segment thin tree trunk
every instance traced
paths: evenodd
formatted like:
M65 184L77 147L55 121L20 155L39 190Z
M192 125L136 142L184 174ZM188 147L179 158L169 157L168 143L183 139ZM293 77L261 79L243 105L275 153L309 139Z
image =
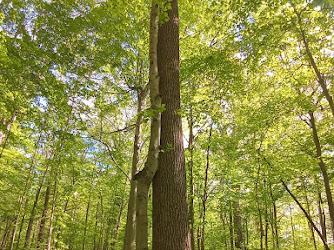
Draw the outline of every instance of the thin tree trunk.
M6 136L1 130L0 133L0 144L2 147L1 151L0 152L0 158L2 157L4 150L8 142L11 132L12 126L14 122L16 119L16 112L14 112L10 121L4 124L6 127L7 132Z
M233 220L235 236L235 247L238 249L244 249L243 242L242 223L242 219L240 213L240 203L239 198L238 200L233 202Z
M317 250L316 239L315 240L314 230L311 224L309 223L311 222L308 222L309 230L310 228L311 238L312 243L313 241L314 249ZM311 211L309 202L308 197L306 191L305 192L305 196L306 204L307 212L311 217Z
M111 246L112 249L116 250L117 248L117 241L118 237L119 229L121 223L121 219L123 214L125 202L125 198L123 195L119 208L119 212L116 221L114 230L113 235ZM126 190L127 182L128 180L126 179L124 184L123 193L124 194Z
M58 180L58 176L59 168L57 168L55 176L54 187L53 193L52 206L49 223L49 227L47 240L46 245L46 249L49 250L51 249L52 238L53 228L53 223L55 211L57 196ZM60 164L60 157L59 160L58 164Z
M101 209L101 216L100 231L99 236L98 245L97 249L99 249L103 247L103 239L104 223L105 219L104 215L104 211L103 198L102 193L100 193L100 197Z
M270 185L270 195L272 203L273 209L273 215L274 229L275 237L276 249L280 249L279 242L278 226L277 211L276 203L273 195L272 189L272 185Z
M90 205L91 198L91 194L89 194L89 198L88 200L86 212L85 219L84 234L83 236L82 249L83 250L85 249L85 243L87 231L87 226L89 213Z
M282 179L280 180L282 184L285 189L290 195L297 204L299 207L303 212L305 216L312 226L317 233L318 235L321 239L324 245L326 250L330 250L327 243L322 234L316 226L312 219L307 212L303 207L296 197L290 190L283 180Z
M10 245L10 250L13 250L14 246L15 239L18 225L23 207L24 201L26 198L26 194L32 173L33 168L33 164L31 164L31 167L30 167L28 176L27 176L25 184L22 195L20 197L19 202L19 206L15 221L13 230Z
M292 212L291 206L289 204L290 218L290 223L292 238L293 242L293 246L294 250L296 250L296 247L295 234L293 221Z
M305 50L310 62L311 66L313 69L316 75L318 81L329 104L333 116L334 118L334 105L332 97L329 92L327 86L324 76L321 73L315 61L312 53L309 47L309 45L306 36L305 30L302 28L303 26L300 13L298 13L293 3L290 2L292 7L293 7L295 14L296 14L299 27L299 31L302 37L302 41L304 45Z
M171 7L167 12L169 20L161 24L159 28L158 47L158 60L160 80L160 93L165 109L161 116L161 150L159 156L159 167L153 181L153 250L168 250L172 249L179 250L191 249L191 242L189 233L188 220L187 188L185 166L181 115L179 114L180 106L179 58L179 30L178 1L175 0L171 1Z
M60 229L60 225L58 225L58 227L56 239L55 249L58 249L59 242L61 230ZM65 215L67 208L70 198L68 197L66 200L65 204L61 218Z
M15 249L19 249L20 241L21 241L21 237L23 229L23 227L25 220L26 215L24 214L21 220L21 223L18 236L16 245ZM28 197L25 202L24 210L26 210L29 200L28 201Z
M264 203L265 220L265 249L267 250L269 249L268 242L269 223L268 218L268 211L267 202L268 200L266 196ZM265 189L267 194L267 186L266 182L267 183L265 179L264 180L264 191Z
M39 181L40 183L35 195L35 199L33 205L30 215L27 229L25 237L24 248L27 249L29 248L30 242L30 238L34 220L36 208L39 200L39 197L40 193L45 181L47 172L48 172L49 164L48 164L45 169L42 176Z
M103 247L103 250L108 250L109 248L109 242L110 234L111 230L112 220L111 218L108 218L107 222L107 226L105 236ZM114 246L114 244L113 246L114 242L112 240L111 244L112 246L112 250Z
M37 150L37 146L40 141L41 137L41 134L40 134L38 139L35 144L35 151L32 157L32 158L29 169L28 174L26 178L25 185L23 189L23 192L20 198L19 203L19 207L18 211L14 225L13 233L12 234L10 246L10 250L13 250L14 244L15 239L16 235L17 228L21 214L23 206L24 201L26 198L26 194L28 190L29 185L33 175L34 169L34 165L36 152Z
M226 229L227 231L226 227L227 229L226 224L227 224L226 221L227 220L226 215L225 213L221 212L220 215L222 221L223 227L224 237L225 249L228 249L228 244L226 234L227 236Z
M148 249L148 220L147 216L148 196L149 188L158 168L158 162L160 139L161 115L161 98L159 92L159 84L158 61L157 49L158 37L158 11L159 7L156 1L153 0L151 10L150 33L150 70L149 74L150 82L149 80L150 93L151 109L153 113L151 120L151 131L148 156L144 169L137 174L134 178L137 182L137 200L136 215L137 219L136 236L136 250L143 250Z
M255 185L255 189L256 199L258 213L259 217L259 221L260 237L260 249L263 250L263 241L264 233L263 224L262 213L260 203L258 186L259 186L260 175L261 167L261 163L259 158L258 162L258 166L257 177Z
M322 200L321 193L322 192L318 191L318 206L319 220L322 233L323 236L327 243L327 239L326 224L326 219L324 209L322 207L323 202Z
M42 216L40 224L38 236L37 243L37 248L38 250L43 242L45 227L46 222L47 218L48 207L50 195L50 184L49 184L46 189L45 199L44 202L44 206L42 214Z
M95 220L94 233L94 237L93 248L94 250L98 249L98 244L97 246L96 242L97 228L99 216L99 204L97 201L96 213Z
M6 229L5 227L4 233L2 239L1 245L1 249L6 249L7 244L7 240L10 233L10 229L11 225L10 221L8 218L6 225Z
M313 139L316 149L316 156L318 160L318 164L321 170L323 176L323 180L325 188L327 201L328 205L331 222L332 236L334 240L334 207L330 185L330 182L329 177L327 172L327 168L323 160L322 156L322 152L320 142L318 136L317 130L316 128L314 115L312 111L309 112L310 118L310 124L312 129L313 135Z
M229 224L230 238L231 250L234 250L234 234L233 221L232 206L230 206L229 219Z
M193 162L194 156L194 139L193 128L194 124L193 117L192 103L190 103L189 120L189 143L188 148L190 152L189 171L189 188L190 192L189 197L190 201L189 202L189 223L191 242L191 249L195 249L194 222L194 189L193 170L193 166L194 160Z
M208 190L207 192L208 186L208 176L210 165L210 148L212 132L212 124L211 123L210 128L208 140L207 155L207 160L205 169L204 180L204 186L202 202L202 210L203 208L202 217L202 222L201 241L201 250L205 250L205 234L206 214L206 204L208 197Z
M134 177L138 170L139 166L140 155L142 139L142 130L141 125L143 122L144 116L140 113L144 110L146 103L145 101L147 93L146 89L139 87L137 91L138 98L137 113L137 118L135 128L134 146L133 152L132 165L131 176L130 193L129 197L127 217L124 244L123 250L135 250L136 230L136 210L137 188L137 181L133 180Z

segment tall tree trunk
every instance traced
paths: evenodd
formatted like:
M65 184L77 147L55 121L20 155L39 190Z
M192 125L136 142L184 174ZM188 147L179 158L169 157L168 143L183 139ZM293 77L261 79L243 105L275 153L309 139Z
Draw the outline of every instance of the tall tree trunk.
M40 134L37 141L35 143L35 149L29 168L25 183L22 194L19 200L19 207L18 211L14 225L13 233L12 234L10 246L10 250L12 250L14 246L14 244L17 228L21 214L23 206L24 201L26 198L26 194L29 188L30 183L33 176L34 168L35 164L35 156L37 151L38 145L41 139L41 134Z
M229 219L229 226L230 238L230 242L231 250L234 250L234 233L233 220L232 205L230 206Z
M100 205L101 209L101 216L100 231L99 236L98 245L97 249L99 249L103 247L103 238L104 224L105 220L104 209L103 199L102 192L100 192L100 201L101 207Z
M270 195L272 204L273 214L273 219L274 229L275 239L276 249L280 249L279 242L278 225L277 211L276 202L273 193L272 189L272 185L270 185Z
M259 195L259 184L260 178L261 164L260 159L259 157L258 162L257 178L256 180L255 187L256 201L258 213L259 219L260 238L260 249L263 250L263 240L264 236L263 221L261 207Z
M109 218L107 220L107 226L105 234L105 237L103 245L103 250L108 250L109 248L109 241L111 229L112 224L112 220L113 219ZM113 247L114 242L112 240L111 244Z
M117 249L117 245L119 229L121 222L122 217L124 209L125 201L125 197L123 196L121 200L121 202L119 206L119 210L115 225L112 239L111 248L112 249L116 250ZM128 179L125 179L123 191L123 195L125 193Z
M309 112L310 118L310 124L312 129L313 135L313 139L316 149L316 156L318 160L318 164L321 170L323 178L323 181L325 189L329 212L331 222L332 236L334 240L334 207L330 185L330 182L329 177L327 172L327 168L323 160L322 155L322 151L320 143L318 136L318 133L316 128L314 115L312 111Z
M291 206L289 205L290 221L291 232L292 236L293 244L293 249L296 250L296 246L295 233L293 219Z
M138 170L139 166L140 155L142 139L142 128L141 124L143 123L144 116L140 113L144 110L146 102L145 101L147 93L146 89L139 87L137 90L138 99L137 110L137 118L135 128L135 133L133 149L132 167L131 174L130 194L129 197L127 217L124 244L123 250L135 250L136 230L136 210L137 188L137 181L133 180L134 177Z
M321 239L324 245L326 250L330 250L329 246L328 246L327 242L324 238L322 234L316 226L312 219L307 212L303 207L301 203L300 203L296 197L290 190L284 181L282 179L280 180L282 184L285 189L293 199L299 207L303 212L305 216L314 229L317 233L318 235Z
M53 228L53 223L55 212L56 203L58 192L57 193L58 183L58 178L59 166L56 170L54 185L52 204L51 212L50 217L49 224L48 235L46 245L46 249L49 250L51 249L52 238ZM60 157L58 163L59 165L60 163Z
M238 200L233 202L233 221L234 227L235 243L235 247L238 249L244 249L244 243L243 245L244 238L243 240L242 224L242 220L240 212L240 203L239 198Z
M206 204L208 197L208 176L210 164L210 148L212 132L212 125L211 123L210 128L208 141L207 154L207 160L205 169L204 182L204 186L202 202L202 210L203 208L202 217L202 223L201 242L201 250L205 250L205 235L206 215Z
M310 230L311 236L311 240L314 246L314 249L317 250L316 239L315 240L314 230L311 224L310 223L309 221L308 224ZM306 191L305 192L305 197L307 209L308 214L311 216L311 211L309 202L308 197Z
M194 222L194 183L193 178L194 148L194 138L193 127L194 125L193 116L192 101L190 101L189 122L188 121L189 127L189 141L188 148L190 152L190 159L188 164L189 166L189 200L190 198L189 205L189 223L191 242L191 249L195 249Z
M321 193L322 192L318 191L318 205L319 221L320 225L322 234L326 242L327 242L327 238L326 225L326 219L324 209L322 207L323 202L322 200Z
M89 196L87 204L85 219L84 232L82 244L82 250L86 249L85 248L85 243L87 231L87 227L89 212L90 208L91 194L89 194Z
M137 220L136 235L136 250L143 250L148 249L148 219L147 215L148 203L148 198L149 188L158 168L158 161L160 141L161 111L161 98L159 92L159 83L158 60L157 48L158 38L158 11L159 7L156 1L153 0L151 9L150 32L150 66L149 79L150 97L152 114L151 121L151 130L148 157L144 169L137 174L134 178L137 182L137 193L136 216Z
M97 234L98 230L97 229L99 217L99 204L97 201L96 211L95 220L94 233L94 237L93 248L94 250L98 249L98 247L96 237L98 233Z
M25 220L26 214L24 214L21 220L21 222L19 232L17 239L17 241L15 249L19 249L21 238L22 233L24 224L25 224ZM25 211L29 202L29 200L27 197L25 202L24 209Z
M57 235L56 236L56 240L55 249L59 249L58 248L60 241L61 231L61 227L62 226L58 225ZM61 218L65 215L70 199L68 196L67 198L64 206L62 216L61 214L60 219L63 219Z
M49 184L46 189L44 204L43 213L42 211L42 216L40 224L38 236L37 243L37 248L38 250L43 242L45 227L46 222L47 218L48 207L50 195L50 184Z
M26 199L26 195L32 174L33 170L33 164L31 164L28 175L26 179L22 194L19 199L19 202L18 207L19 205L18 211L16 216L14 225L11 239L10 244L10 250L13 250L17 229L20 219L25 199Z
M1 245L1 249L6 249L8 237L10 233L11 223L12 222L8 219L6 223L6 225L2 239Z
M332 97L329 92L327 86L326 81L324 77L320 71L317 64L314 59L313 55L309 47L309 45L306 37L306 33L303 27L301 16L299 12L296 9L293 3L290 2L291 6L292 6L297 17L297 19L299 27L299 31L302 37L302 42L304 46L307 55L309 59L310 64L316 75L318 81L329 104L333 116L334 118L334 105Z
M169 20L159 26L158 47L158 63L160 79L160 94L162 98L162 102L165 106L165 110L162 114L161 119L161 150L159 156L159 167L153 181L153 249L166 250L172 249L179 250L191 249L191 244L189 235L188 224L187 187L186 179L182 129L182 124L181 117L179 113L180 107L179 59L179 32L178 1L174 0L171 3L171 9L167 10Z
M24 247L25 249L29 248L30 242L30 238L33 225L34 221L36 208L39 200L39 196L42 188L44 184L47 171L48 171L48 166L50 165L47 165L46 169L45 169L42 177L40 180L40 184L37 190L35 195L35 199L31 211L30 215L27 229L25 239Z

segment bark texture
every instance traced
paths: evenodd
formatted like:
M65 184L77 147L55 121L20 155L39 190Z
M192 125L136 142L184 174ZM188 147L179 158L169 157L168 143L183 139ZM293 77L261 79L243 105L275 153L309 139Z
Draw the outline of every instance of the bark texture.
M136 250L143 250L148 249L148 219L147 211L149 187L156 173L158 166L158 161L160 141L161 107L161 99L159 93L159 81L157 48L158 36L158 9L159 7L156 1L152 1L150 31L150 73L149 78L150 97L152 114L151 121L151 131L149 147L148 156L144 169L137 174L134 178L137 182L137 192L136 215L137 220L136 233Z
M168 21L163 23L159 28L158 39L158 64L160 80L160 93L165 109L161 116L161 150L159 156L159 167L153 181L153 249L166 250L178 250L191 249L190 239L188 229L188 209L186 191L186 178L181 116L178 114L180 109L179 59L179 32L178 1L174 0L171 3L171 8L168 12Z

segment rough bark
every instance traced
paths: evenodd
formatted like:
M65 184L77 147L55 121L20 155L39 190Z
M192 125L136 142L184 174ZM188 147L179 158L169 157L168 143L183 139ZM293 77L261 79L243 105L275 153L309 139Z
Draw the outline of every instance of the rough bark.
M179 32L178 1L174 0L171 3L171 9L167 11L169 20L159 26L158 47L158 61L160 81L160 93L165 109L161 117L161 151L159 155L159 167L153 181L153 249L166 250L172 249L177 250L191 249L191 245L188 228L188 214L186 178L181 116L179 115L180 105L179 61Z

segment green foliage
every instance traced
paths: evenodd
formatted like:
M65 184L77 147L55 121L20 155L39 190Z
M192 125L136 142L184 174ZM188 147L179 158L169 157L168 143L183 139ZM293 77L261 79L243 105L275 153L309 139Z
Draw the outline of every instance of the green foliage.
M333 167L334 135L331 111L305 47L303 33L318 70L325 79L329 94L333 96L333 0L294 1L293 5L288 1L218 1L180 0L180 71L182 108L176 112L183 117L187 167L193 166L192 176L188 170L188 179L192 178L194 193L187 198L194 198L195 238L202 239L201 229L205 226L205 249L231 249L231 237L235 242L238 223L232 220L240 214L242 233L249 249L260 249L265 240L261 235L261 227L267 234L268 249L313 249L309 226L305 217L281 185L281 180L285 181L317 223L319 195L326 201L322 175L318 163L308 111L313 111L324 162L327 168L332 190L334 174ZM133 147L134 125L137 116L143 116L147 122L157 113L164 112L165 106L136 114L138 96L135 90L144 87L148 80L149 1L136 1L129 4L119 0L107 1L86 0L82 1L5 0L0 3L0 193L2 200L0 207L0 248L8 249L11 236L4 237L6 230L12 233L18 217L15 245L22 224L22 230L18 249L24 249L25 237L30 217L36 233L42 217L47 186L50 187L46 227L53 225L52 245L56 249L87 249L103 249L103 245L121 250L124 235L129 184L123 172L130 173ZM159 1L159 23L166 22L172 1ZM145 122L140 165L145 161L149 126ZM29 248L37 248L37 237L30 237ZM328 230L330 226L327 206L323 203ZM194 134L192 149L189 146L190 125ZM48 228L45 228L42 244L46 244ZM162 152L174 150L171 142ZM317 248L322 247L319 237L315 236ZM54 204L54 220L50 222Z

